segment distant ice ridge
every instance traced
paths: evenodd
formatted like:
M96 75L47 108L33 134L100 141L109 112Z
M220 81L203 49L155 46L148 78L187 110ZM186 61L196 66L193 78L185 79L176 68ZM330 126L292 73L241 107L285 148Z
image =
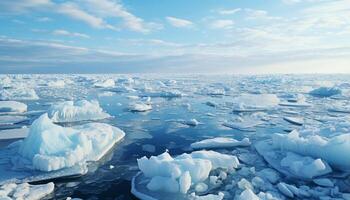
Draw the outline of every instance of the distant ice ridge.
M51 183L35 185L31 185L27 183L18 184L12 183L6 184L0 187L0 199L3 200L9 200L13 199L20 200L38 200L48 196L50 194L54 191L54 183L50 182Z
M0 90L0 100L35 100L39 99L39 98L34 89L22 87L17 87L19 88L14 88L4 89Z
M14 112L15 113L22 113L27 111L27 105L23 103L15 101L0 101L0 113L3 112L10 113Z
M336 95L338 95L342 93L341 89L334 87L321 87L316 89L315 89L309 92L310 95L318 97L330 97Z
M263 111L272 108L278 105L280 101L280 99L274 94L243 94L239 96L234 98L233 103L234 107L234 111L240 112L244 112Z
M350 134L344 134L340 135L330 138L325 138L318 135L312 135L305 137L301 137L298 131L295 130L290 133L286 135L284 134L275 134L273 137L273 143L274 147L283 150L290 151L306 156L310 156L316 158L320 158L328 162L330 165L342 170L350 171L350 159L346 159L348 158L347 152L350 152Z
M53 123L53 121L49 119L47 114L44 114L34 121L31 127L27 138L24 139L20 145L18 151L22 157L29 160L34 169L37 169L43 171L50 171L57 170L73 166L88 161L97 161L113 147L115 143L122 139L126 135L123 131L107 124L97 123L90 123L72 128L59 126Z
M208 180L214 185L216 181L214 176L209 177L211 171L219 168L231 171L238 167L240 164L236 156L223 154L213 151L196 151L189 154L185 153L174 158L166 152L158 156L153 156L149 158L143 157L137 160L139 168L144 176L149 180L146 186L148 190L153 191L169 193L187 194L190 189L195 190L202 193L208 190ZM138 195L136 188L133 188L134 194ZM135 177L132 184L135 186ZM216 194L211 196L217 196Z
M57 104L51 106L48 111L48 115L53 121L54 122L74 122L88 120L95 120L104 119L110 117L111 117L108 113L104 112L97 101L91 100L93 101L81 100L76 102L70 101L61 102Z
M95 87L100 88L108 88L115 87L115 81L112 79L105 79L107 80L99 81L95 82L94 85Z

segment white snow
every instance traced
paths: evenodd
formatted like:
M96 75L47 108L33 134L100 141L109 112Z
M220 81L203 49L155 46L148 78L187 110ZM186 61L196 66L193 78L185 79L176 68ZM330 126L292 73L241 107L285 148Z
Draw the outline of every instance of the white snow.
M310 95L318 97L330 97L332 96L341 94L342 92L339 88L333 87L321 87L316 89L315 89L309 92Z
M39 99L39 98L34 89L23 87L17 87L19 88L14 88L4 89L0 90L0 100L35 100Z
M144 176L150 178L147 188L152 191L160 191L174 193L181 193L185 194L191 187L208 179L210 171L219 168L231 170L239 166L239 161L235 156L223 154L213 151L196 151L189 154L185 153L174 158L170 156L168 152L166 152L158 156L151 156L150 158L144 157L137 160L138 166Z
M98 161L113 145L124 137L125 133L119 129L106 124L98 123L89 123L75 128L63 127L56 125L48 118L47 114L44 114L33 122L28 135L19 146L18 152L24 158L29 160L34 168L43 171L51 171L69 167L88 161Z
M27 111L27 105L23 103L15 101L0 101L0 113L3 112L9 113L10 112L15 112L22 113Z
M76 102L70 101L61 102L53 105L49 108L48 113L49 117L55 122L72 122L88 120L97 120L106 118L110 117L110 115L103 111L98 102L98 101L91 100L93 101L81 100Z
M234 104L234 111L239 112L244 112L261 111L266 110L278 105L280 101L280 99L274 94L242 94L239 96L234 98L233 102Z
M350 171L350 159L344 159L348 157L346 153L350 151L350 134L344 134L336 136L329 138L325 138L318 135L312 135L304 137L301 137L298 131L295 130L288 134L275 134L273 137L273 143L274 147L283 150L287 151L291 151L305 156L310 156L316 158L320 158L329 163L330 165L342 170Z
M95 82L94 85L95 87L100 88L110 88L115 87L115 81L112 79L106 79L108 80L99 81Z
M220 137L215 137L217 138L207 139L198 142L192 143L191 146L193 149L197 149L214 148L230 148L240 146L249 146L251 143L249 139L250 138L245 138L241 141L236 140L232 138Z
M52 193L53 193L54 189L54 183L50 182L51 183L36 185L31 185L27 183L18 184L12 183L6 184L1 186L0 189L0 199L5 200L9 200L13 199L20 200L38 200L43 198L47 196Z

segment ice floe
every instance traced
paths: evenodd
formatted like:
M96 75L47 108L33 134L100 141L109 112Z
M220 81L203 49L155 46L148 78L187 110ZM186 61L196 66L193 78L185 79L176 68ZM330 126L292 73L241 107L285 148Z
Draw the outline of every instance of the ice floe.
M24 116L8 115L0 115L0 126L6 125L10 125L17 124L21 122L27 121L28 119L28 118Z
M55 122L74 122L88 120L95 120L104 119L110 117L111 117L108 113L104 112L97 101L91 100L93 101L81 100L76 102L71 101L67 101L58 103L51 106L48 111L48 116Z
M0 100L35 100L39 99L39 98L34 89L23 87L17 87L19 88L14 88L4 89L0 90Z
M27 137L29 130L29 128L23 127L25 128L12 129L0 130L0 140L6 140L15 139L19 139Z
M98 81L94 83L94 87L101 88L110 88L115 87L115 81L112 79L106 79L108 80Z
M310 95L318 97L330 97L336 95L338 95L342 93L341 89L334 87L321 87L316 89L315 89L309 92Z
M0 113L4 112L9 113L22 113L27 111L27 105L23 103L15 101L0 101Z
M32 185L25 183L19 184L11 183L3 185L0 188L0 199L5 200L9 200L13 199L20 200L39 200L49 195L54 192L54 183L51 182L46 184Z
M129 110L133 112L143 112L147 111L152 110L152 105L148 103L138 102L134 103L129 104Z
M245 138L240 141L236 140L232 138L219 137L215 137L217 138L207 139L198 142L192 143L191 146L194 149L199 149L222 148L230 148L240 146L249 146L251 143L249 139L250 138Z

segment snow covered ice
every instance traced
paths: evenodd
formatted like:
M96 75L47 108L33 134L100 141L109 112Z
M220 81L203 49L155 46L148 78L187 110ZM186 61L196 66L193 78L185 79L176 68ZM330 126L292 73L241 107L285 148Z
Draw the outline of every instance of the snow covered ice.
M18 113L26 112L27 110L27 105L23 103L15 101L0 101L0 113L5 112L9 112L13 113L20 112Z
M98 102L93 100L91 101L83 100L82 100L75 102L71 101L67 101L52 105L49 109L48 112L49 117L55 122L72 122L88 120L95 120L104 119L110 117L110 115L103 111Z

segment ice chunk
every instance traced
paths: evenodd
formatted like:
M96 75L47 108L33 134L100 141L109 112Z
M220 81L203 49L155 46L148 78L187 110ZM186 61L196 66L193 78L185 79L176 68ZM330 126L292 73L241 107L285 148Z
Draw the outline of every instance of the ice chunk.
M69 167L88 161L97 161L111 149L115 143L124 137L125 133L119 129L106 124L98 123L92 123L73 128L67 128L56 125L48 118L47 114L44 114L34 121L30 129L28 137L23 140L19 147L18 152L24 158L29 160L34 168L43 171L51 171Z
M106 79L108 80L99 81L94 83L94 86L98 88L110 88L115 86L115 81L112 79Z
M318 97L330 97L336 95L338 95L342 93L341 89L334 87L321 87L316 89L315 89L309 92L310 95Z
M15 101L0 101L0 112L5 112L7 113L16 112L20 113L28 111L27 110L27 105L23 103Z
M260 125L264 124L264 122L258 119L250 118L245 118L241 120L231 121L223 123L223 126L229 127L230 128L239 130L243 131L254 132L256 127Z
M275 94L243 94L233 99L234 101L234 111L239 112L244 112L263 111L269 109L279 104L280 100Z
M57 104L53 105L49 108L48 113L49 117L55 122L74 122L88 120L97 120L106 118L110 117L110 115L104 112L97 101L91 100L93 101L81 100L76 102L70 101L61 102Z
M49 195L50 194L54 191L54 183L50 182L51 183L36 185L31 185L27 183L23 183L18 185L14 183L5 184L0 187L0 199L16 199L35 200L39 200Z
M249 189L245 189L240 195L238 199L239 200L260 200L260 198L256 195L255 194L252 190L248 188Z
M166 152L158 156L153 156L149 158L143 157L137 160L138 166L145 177L151 178L150 182L147 184L147 188L152 191L156 191L176 193L186 193L193 185L201 184L209 178L209 171L220 168L231 170L238 167L239 163L238 159L235 156L223 154L212 151L196 151L189 154L185 153L174 158L172 157ZM201 190L205 186L197 186L197 189Z
M184 122L184 124L191 126L196 126L200 124L200 122L199 122L195 119L191 119Z
M286 135L284 134L275 134L273 137L273 143L274 147L283 150L291 151L302 155L309 156L316 158L320 158L326 161L331 165L341 170L350 171L350 160L345 153L350 151L350 134L344 134L336 136L329 138L325 138L318 135L313 135L305 137L300 137L298 131L295 130L290 133Z
M39 99L39 98L34 89L22 87L17 87L19 88L14 88L4 89L0 90L0 100L35 100Z
M206 139L198 142L192 143L191 146L194 149L215 148L229 148L239 146L249 146L251 143L249 139L250 138L245 138L241 141L236 140L232 138L218 137L216 138L210 139Z
M299 117L284 117L283 119L286 121L291 123L292 124L298 125L299 126L303 125L304 121L304 119Z
M298 174L300 176L311 179L315 177L327 174L331 172L333 170L328 166L329 165L320 159L314 159L310 157L304 157L291 152L287 152L287 155L281 161L281 166L287 168L290 172L294 174Z
M141 103L143 102L139 102L137 103L133 103L129 105L129 110L135 112L143 112L147 111L152 110L152 106L151 104Z

